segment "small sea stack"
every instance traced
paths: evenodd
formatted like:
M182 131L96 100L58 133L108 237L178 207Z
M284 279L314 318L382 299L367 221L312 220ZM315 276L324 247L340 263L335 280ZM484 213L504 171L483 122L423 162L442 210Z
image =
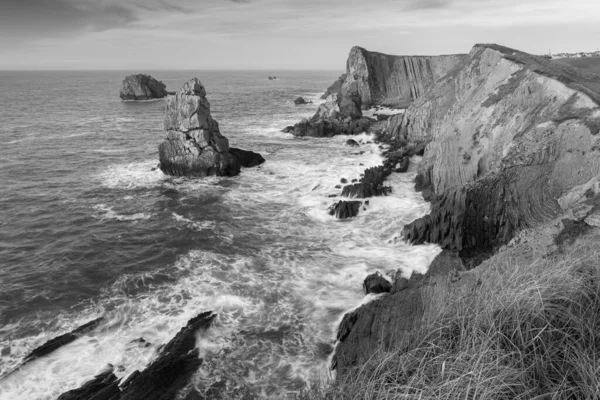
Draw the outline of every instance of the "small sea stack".
M123 100L135 101L140 100L150 100L163 98L170 94L166 89L166 85L162 82L157 80L151 76L146 74L129 75L123 80L120 94L120 98Z
M174 96L168 98L164 126L168 136L159 146L160 169L167 175L204 177L213 175L220 176L234 176L239 174L241 166L249 167L261 164L264 160L260 154L242 150L230 148L228 139L220 133L219 124L210 114L210 104L206 97L206 91L200 80L194 78L184 84L181 90Z

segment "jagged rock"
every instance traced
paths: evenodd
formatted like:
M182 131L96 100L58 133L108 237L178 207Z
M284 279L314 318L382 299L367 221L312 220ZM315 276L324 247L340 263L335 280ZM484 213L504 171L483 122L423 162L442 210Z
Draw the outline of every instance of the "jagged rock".
M352 139L348 139L346 142L346 145L352 147L359 147L359 143Z
M395 349L400 349L403 343L411 339L411 334L415 334L423 322L423 316L431 301L435 301L424 295L432 288L444 284L450 274L464 269L461 260L455 252L445 251L436 257L425 276L414 272L410 280L401 277L396 279L389 295L368 303L345 315L338 329L337 336L338 341L332 361L332 368L337 370L337 379L343 379L351 368L360 366L365 362L377 351Z
M196 347L196 336L199 331L208 329L216 315L211 312L205 312L189 320L186 326L179 331L174 338L163 347L157 359L152 362L143 372L136 371L119 385L114 375L111 368L85 384L81 388L64 393L60 396L58 400L163 400L177 398L179 392L190 384L190 379L203 362Z
M348 185L343 188L342 196L352 198L364 198L376 196L383 196L389 194L392 188L384 186L384 180L390 174L382 166L365 169L365 176L361 178L360 182L352 185Z
M363 283L363 288L365 295L371 294L375 294L386 293L390 292L392 288L392 284L387 280L378 272L376 272L367 276Z
M231 154L237 158L239 162L242 167L252 167L257 166L265 162L265 159L258 153L231 147L229 150Z
M177 95L168 98L164 126L167 133L166 139L159 147L160 168L166 175L203 177L208 175L229 176L234 176L240 173L240 160L230 151L228 139L221 135L218 122L211 117L210 110L210 105L206 97L205 88L197 78L193 78L184 85ZM236 148L237 153L247 158L247 154Z
M341 178L340 182L344 184L346 184L348 182L346 178Z
M312 103L312 101L308 102L302 97L299 97L293 102L297 105L302 105Z
M360 47L352 47L347 62L347 72L344 84L355 82L362 101L363 110L369 108L373 105L380 105L404 108L431 89L436 81L445 75L460 63L467 55L429 56L396 56L368 51Z
M326 100L331 94L341 95L342 86L346 79L347 74L343 74L329 87L328 87L326 91L321 97L322 100Z
M64 334L50 340L30 352L24 359L23 364L31 361L43 356L47 355L61 347L66 345L74 341L78 338L96 328L105 317L100 317L78 327L70 332Z
M114 398L118 399L120 394L119 385L118 387L119 381L113 372L113 366L109 365L105 370L98 374L91 380L83 384L80 388L69 391L62 394L58 397L58 400L109 400Z
M439 243L443 248L460 250L494 248L506 243L521 229L536 226L556 217L579 197L571 193L575 188L586 183L599 174L600 91L596 77L571 67L514 50L494 45L477 45L453 72L440 80L431 91L418 99L406 112L399 126L395 124L388 136L391 140L405 141L415 149L420 147L426 149L418 172L417 183L425 198L433 200L432 213L404 227L404 237L414 243Z
M285 133L293 133L294 131L294 126L288 126L286 127L280 132Z
M341 200L337 203L332 205L329 210L329 214L338 218L339 219L344 219L351 218L357 215L363 203L360 201L345 201Z
M120 98L123 100L146 100L164 98L169 94L166 89L166 85L162 82L158 81L150 75L141 74L127 76L123 81L120 93Z

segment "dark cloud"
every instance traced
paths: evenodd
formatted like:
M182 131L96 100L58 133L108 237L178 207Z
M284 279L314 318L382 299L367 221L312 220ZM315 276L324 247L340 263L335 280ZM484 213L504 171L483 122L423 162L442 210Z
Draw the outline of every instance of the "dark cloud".
M35 36L39 34L49 36L86 29L100 31L125 26L139 20L134 10L119 4L108 4L81 2L73 2L66 0L1 0L0 5L0 32L28 36Z

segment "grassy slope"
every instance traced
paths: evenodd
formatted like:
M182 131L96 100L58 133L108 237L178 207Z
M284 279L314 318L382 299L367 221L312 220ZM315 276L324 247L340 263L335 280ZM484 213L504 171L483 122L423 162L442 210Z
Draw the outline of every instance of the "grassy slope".
M477 290L461 297L449 292L447 299L440 299L439 317L421 332L421 340L398 352L383 352L377 355L356 374L323 389L314 389L304 398L317 399L526 399L600 398L600 251L596 248L599 234L594 231L579 239L569 253L555 253L532 263L524 261L523 249L518 247L509 256L505 253L492 258L479 273Z
M600 105L600 75L591 69L583 69L561 61L552 60L526 53L499 45L491 44L479 44L475 47L487 47L499 51L504 54L505 58L523 65L529 69L545 76L555 79L576 90L583 92L593 99L596 104Z
M584 58L570 58L558 59L554 61L568 64L575 67L585 70L592 73L600 74L600 57L588 57Z

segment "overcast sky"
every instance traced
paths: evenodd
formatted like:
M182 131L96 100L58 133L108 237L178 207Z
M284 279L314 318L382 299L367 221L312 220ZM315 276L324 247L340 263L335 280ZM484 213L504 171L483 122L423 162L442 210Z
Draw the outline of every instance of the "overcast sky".
M549 51L591 51L600 48L600 0L150 0L0 0L0 69L332 69L343 70L348 52L355 45L390 54L443 54L468 52L475 43L496 43L538 54Z

